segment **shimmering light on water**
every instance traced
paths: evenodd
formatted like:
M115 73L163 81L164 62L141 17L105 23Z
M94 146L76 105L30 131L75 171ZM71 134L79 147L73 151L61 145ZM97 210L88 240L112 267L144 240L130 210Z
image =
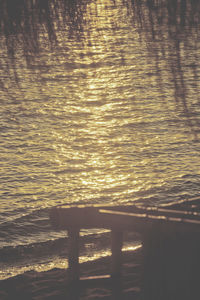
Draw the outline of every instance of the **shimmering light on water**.
M200 114L199 103L199 59L193 59L199 56L197 49L199 44L195 30L191 28L191 35L188 27L173 41L166 20L155 33L156 37L150 39L150 31L143 32L144 24L136 24L137 16L134 12L131 1L122 1L99 0L83 4L83 24L76 37L73 32L69 35L68 31L73 25L69 22L64 29L59 29L57 33L57 44L49 50L45 41L47 34L41 34L41 53L26 66L22 50L20 45L16 55L16 69L20 83L20 89L14 82L7 80L10 96L1 90L0 122L1 128L0 145L2 174L0 179L1 211L0 222L2 226L0 239L8 246L27 244L27 236L30 236L30 244L46 242L46 237L50 232L56 241L55 234L47 223L47 214L41 218L39 210L63 203L101 203L124 204L136 201L146 204L157 205L161 203L199 195L200 162L199 151L199 118ZM99 255L106 252L99 247ZM3 47L0 56L6 55ZM172 24L172 33L177 29ZM2 72L0 79L5 80ZM82 259L89 259L86 254Z
M32 263L31 265L26 263L13 266L8 269L6 267L1 270L0 272L0 276L1 280L4 279L21 274L22 274L29 271L34 270L38 272L42 272L50 270L56 268L63 269L67 269L68 267L68 263L67 259L55 257L50 259L53 261L49 262L48 260L36 264ZM86 254L88 255L80 256L79 258L79 262L82 263L93 261L97 260L101 258L111 256L111 252L108 248L107 250L89 253ZM133 251L137 250L142 247L141 246L140 244L134 243L136 244L125 246L123 247L123 251Z

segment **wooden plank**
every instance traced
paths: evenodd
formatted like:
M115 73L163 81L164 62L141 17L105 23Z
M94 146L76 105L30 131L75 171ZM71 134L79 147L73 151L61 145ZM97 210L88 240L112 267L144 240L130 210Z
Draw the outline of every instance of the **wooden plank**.
M141 222L140 217L147 215L143 215L135 214L131 214L131 218L128 219L128 223L124 218L120 216L120 211L117 216L115 213L117 212L109 210L105 210L105 212L110 212L109 218L107 213L103 214L103 211L98 209L95 207L89 207L83 208L56 209L55 214L53 214L53 218L51 215L52 224L58 229L62 229L79 228L105 228L109 229L113 226L116 229L124 230L130 228L128 229L133 229L133 219L137 228L137 224L142 225L144 224ZM139 225L138 229L140 229Z
M131 229L137 231L141 233L145 233L145 231L151 230L152 227L158 226L162 225L162 228L166 230L173 231L173 230L178 233L185 233L187 232L200 233L200 220L184 219L176 217L156 216L155 215L141 214L127 213L108 210L100 210L101 218L103 223L108 225L108 224L112 227L119 227L121 224L121 228L125 230L129 230Z
M192 212L194 213L200 210L200 201L200 197L195 197L190 199L185 199L174 202L167 203L163 204L158 207L149 207L138 204L130 203L125 204L127 205L117 205L103 204L105 205L99 204L92 204L94 205L88 204L84 204L80 205L74 204L62 204L52 208L51 210L62 208L61 209L79 208L82 209L88 208L107 209L116 210L120 211L135 212L151 210L169 209L171 211L176 210L181 211ZM196 211L197 206L199 209L197 210Z
M200 197L198 196L199 197L188 198L190 199L185 199L174 202L166 203L161 205L160 207L166 208L167 207L171 209L176 209L189 211L200 212Z
M168 210L164 214L164 211L157 211L154 214L152 210L148 211L148 209L141 212L127 212L108 209L99 209L96 207L88 207L82 208L78 207L68 208L69 209L59 208L55 209L51 214L51 219L53 226L59 229L68 229L72 227L77 228L112 228L120 230L134 230L141 233L145 232L147 230L153 226L153 224L165 224L165 226L170 228L172 227L177 230L182 232L186 230L192 232L200 232L200 220L199 216L185 214L182 212L177 211L175 212L171 212Z
M80 279L80 283L84 285L84 284L88 285L103 284L110 283L111 279L111 276L107 274L105 275L99 275L95 276L81 277Z
M86 219L87 217L91 218L92 213L102 209L116 211L131 213L142 214L147 214L165 216L170 217L174 215L179 217L191 219L200 219L200 198L196 197L191 199L183 200L173 203L162 205L158 207L146 207L141 205L133 204L119 205L113 206L109 204L99 205L101 204L87 205L89 204L83 205L59 205L51 209L50 210L50 219L53 226L60 228L65 222L65 229L68 224L73 224L75 214L80 221L80 225L82 220ZM195 209L198 205L199 209ZM87 224L83 225L87 227Z
M137 206L136 211L137 213L137 209L140 211L146 212L148 214L158 215L169 216L177 216L185 218L199 218L200 220L200 213L192 211L186 210L168 208L156 207L149 207Z

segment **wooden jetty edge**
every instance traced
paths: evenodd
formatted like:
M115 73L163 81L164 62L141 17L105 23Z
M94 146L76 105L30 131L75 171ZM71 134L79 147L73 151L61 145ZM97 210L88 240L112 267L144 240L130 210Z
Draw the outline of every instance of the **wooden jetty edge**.
M141 236L143 251L143 274L141 299L150 300L180 300L196 299L197 293L200 297L200 215L197 209L194 211L195 203L200 203L200 199L196 199L192 202L187 202L187 207L183 201L180 209L175 205L157 208L139 206L135 205L119 206L102 205L86 206L59 206L51 210L50 215L50 220L54 227L59 230L68 230L69 247L68 255L69 271L68 283L72 286L84 280L108 280L120 282L122 266L122 257L123 235L123 231L131 231L138 232ZM96 276L91 278L80 278L79 265L79 234L80 230L86 228L105 228L111 230L111 268L110 275L106 274L100 277Z

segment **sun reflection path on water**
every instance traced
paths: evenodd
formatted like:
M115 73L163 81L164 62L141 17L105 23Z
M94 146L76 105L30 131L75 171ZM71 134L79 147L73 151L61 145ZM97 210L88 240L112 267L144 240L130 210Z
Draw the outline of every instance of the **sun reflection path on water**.
M75 40L71 40L67 55L61 55L59 69L55 65L50 75L44 74L47 80L47 86L45 93L56 96L52 98L52 107L48 109L54 117L62 117L62 122L53 128L51 132L55 153L50 160L58 169L55 182L57 189L67 188L68 194L64 201L77 202L94 199L94 202L106 199L112 202L119 201L120 203L132 200L138 192L161 187L175 177L181 177L181 160L177 159L174 151L168 156L168 146L184 141L184 129L177 130L176 125L169 127L167 123L171 118L175 116L173 98L169 83L160 92L156 79L156 72L149 63L149 54L146 50L146 45L139 41L139 36L136 30L129 30L131 19L127 18L127 6L115 5L108 1L100 1L88 3L86 10L85 32L90 36L82 40L83 44L80 48ZM61 78L63 84L62 88L56 78ZM65 40L63 36L61 43L65 47ZM49 81L52 76L56 81ZM190 164L190 160L186 164Z
M141 40L138 28L133 26L131 9L120 1L100 0L86 4L83 25L79 40L63 31L58 34L58 46L50 51L44 47L38 60L40 71L37 80L33 80L31 71L18 67L19 76L23 79L21 85L24 97L16 90L16 102L6 109L13 114L17 125L8 142L19 148L18 140L20 144L20 152L2 153L4 168L10 177L13 171L10 166L15 165L14 174L13 193L11 197L16 198L16 190L20 199L19 204L15 200L15 205L21 205L21 197L23 204L34 208L54 205L61 202L97 202L124 203L135 200L146 194L155 196L157 187L167 189L187 173L198 173L199 161L197 154L198 145L193 144L189 129L184 122L180 112L176 108L173 97L173 88L168 62L163 59L160 66L164 75L161 89L157 81L157 70L146 41ZM196 107L195 96L191 100L191 106ZM21 174L27 174L27 178L23 178ZM127 1L130 7L132 1ZM37 67L33 64L33 69Z
M132 13L122 0L99 0L90 2L85 6L84 19L78 38L61 29L56 47L49 50L45 43L41 48L41 52L26 69L21 47L16 55L17 74L21 80L21 89L9 86L12 95L11 99L1 93L3 103L0 107L2 134L0 145L3 180L1 184L1 208L4 212L1 217L1 222L9 222L14 224L21 218L41 209L63 203L67 204L104 203L123 205L137 200L145 204L157 204L199 194L200 163L199 156L199 143L194 141L190 128L186 122L184 112L174 99L175 85L180 84L182 79L187 87L189 108L193 108L194 116L199 116L198 95L199 91L197 79L199 66L198 53L194 49L195 40L191 39L189 44L181 43L181 50L174 55L174 45L171 40L167 43L172 49L165 57L161 55L161 49L158 40L153 42L140 34L140 27L133 26ZM27 264L10 268L8 276L32 269L41 270L51 269L55 266L66 268L68 262L55 256L51 264L48 259L40 263ZM99 252L80 256L82 262L108 255L108 251L101 248ZM27 227L25 221L24 235L20 234L11 225L17 243L27 244ZM34 235L30 243L45 241L44 236L50 238L42 229ZM194 79L190 65L197 73ZM180 95L185 85L181 84L179 89ZM181 54L181 60L177 60L176 54ZM162 58L156 61L155 53ZM128 251L134 248L124 245ZM168 28L163 26L164 34ZM174 74L170 67L176 68Z

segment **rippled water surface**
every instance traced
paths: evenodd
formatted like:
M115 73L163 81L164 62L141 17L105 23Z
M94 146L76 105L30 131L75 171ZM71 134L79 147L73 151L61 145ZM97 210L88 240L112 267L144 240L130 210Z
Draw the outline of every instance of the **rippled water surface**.
M30 60L27 68L20 44L18 47L15 64L19 80L19 87L13 79L8 79L2 71L0 77L10 92L0 91L0 125L1 129L0 142L0 163L1 167L0 188L1 197L0 234L0 247L2 271L1 277L5 278L24 271L33 269L42 270L57 266L65 267L61 258L66 256L65 232L54 232L49 224L47 208L63 203L71 204L100 203L124 204L138 202L147 205L155 205L198 196L200 192L200 160L199 127L200 123L199 88L199 57L198 24L178 28L179 36L170 35L169 28L175 34L177 26L167 27L165 19L161 27L154 23L154 31L147 22L149 32L142 23L137 23L139 16L133 9L131 2L100 0L84 3L81 27L77 35L68 33L73 26L69 20L65 29L57 28L57 43L50 48L44 41L48 38L41 32L42 45L39 54ZM86 231L81 233L84 244L82 251L82 261L107 253L107 233L103 231ZM141 10L145 21L147 11L144 6ZM1 57L6 55L2 48ZM135 247L132 243L126 247Z

